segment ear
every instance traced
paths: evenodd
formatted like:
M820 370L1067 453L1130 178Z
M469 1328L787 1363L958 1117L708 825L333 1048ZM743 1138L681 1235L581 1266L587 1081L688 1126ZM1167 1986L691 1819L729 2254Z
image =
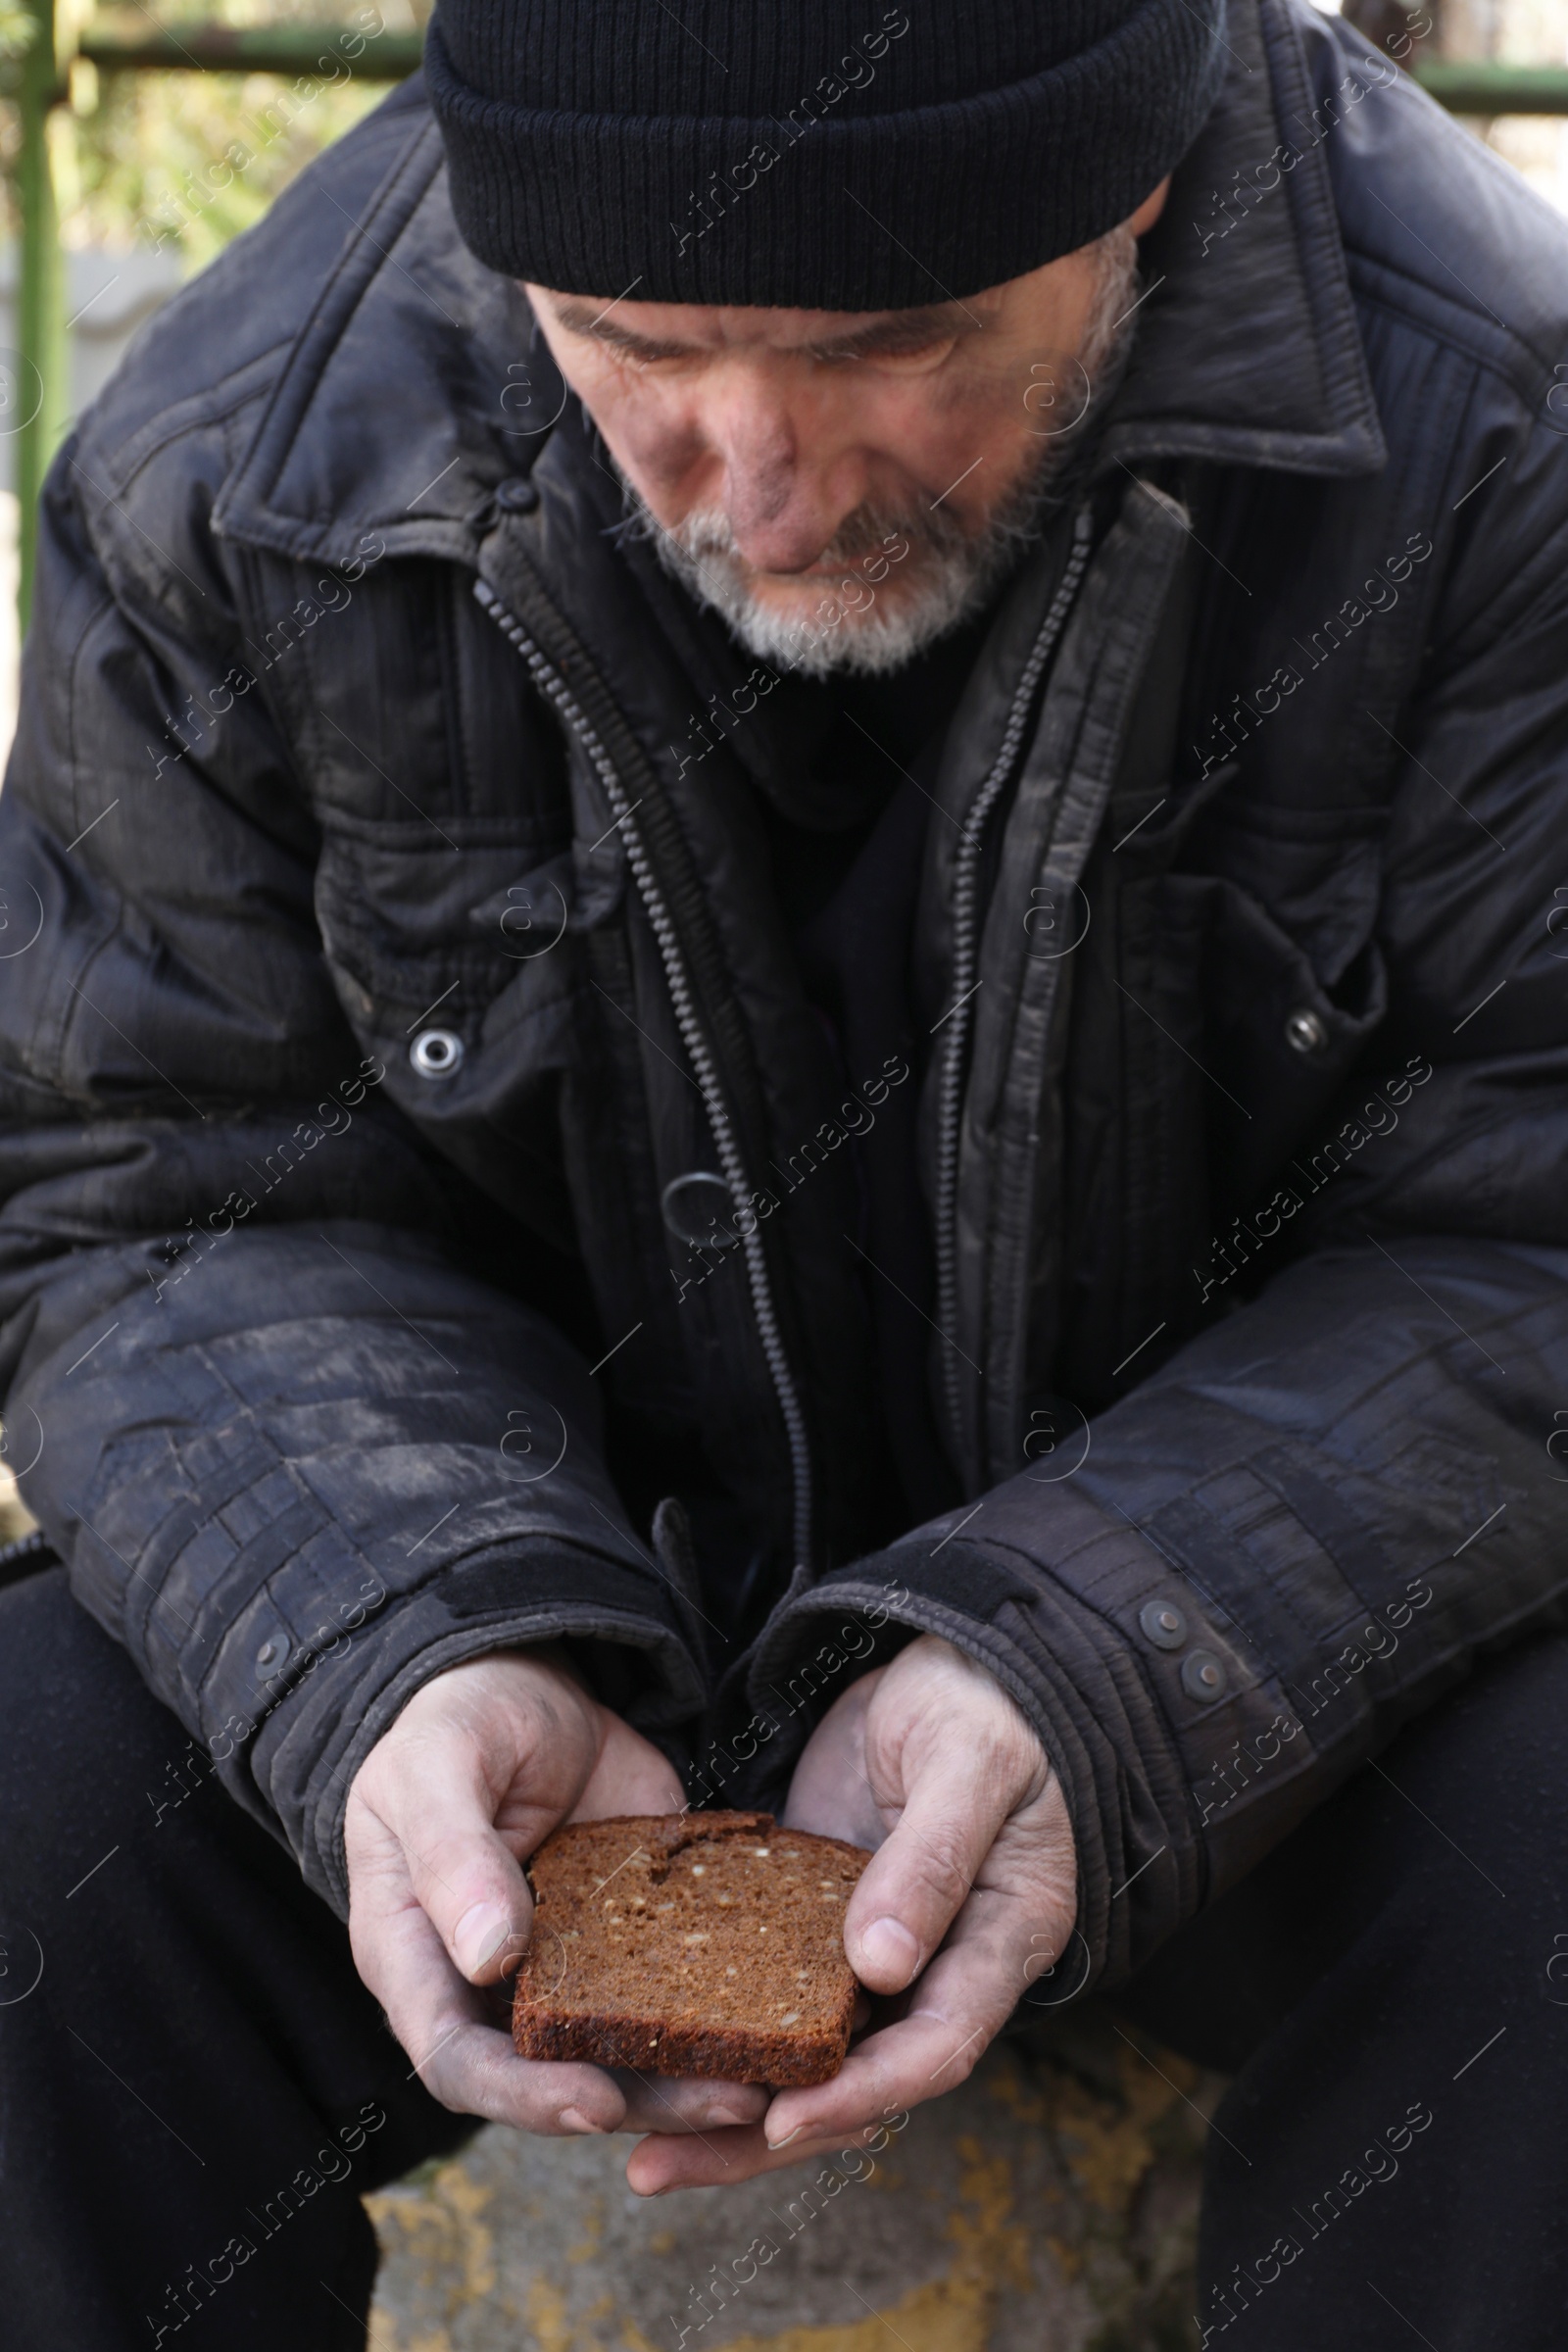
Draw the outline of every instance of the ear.
M1159 219L1165 207L1172 179L1167 175L1130 218L1126 223L1135 238L1141 238L1151 230Z

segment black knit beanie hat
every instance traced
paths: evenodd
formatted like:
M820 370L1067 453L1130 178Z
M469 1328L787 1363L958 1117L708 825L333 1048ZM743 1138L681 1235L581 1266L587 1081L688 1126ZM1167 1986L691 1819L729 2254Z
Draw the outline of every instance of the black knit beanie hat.
M456 219L470 249L495 270L570 293L648 300L861 310L919 306L978 292L1084 245L1131 215L1192 144L1220 88L1224 0L440 0L426 43L426 78L446 145Z

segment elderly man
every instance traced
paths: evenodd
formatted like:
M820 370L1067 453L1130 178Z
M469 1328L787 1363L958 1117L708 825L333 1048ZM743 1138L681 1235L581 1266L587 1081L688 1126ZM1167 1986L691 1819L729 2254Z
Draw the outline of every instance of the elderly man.
M1236 2080L1213 2132L1200 2268L1202 2339L1269 2347L1559 2344L1568 1880L1556 1816L1565 1794L1568 1136L1568 236L1353 31L1293 0L663 7L441 0L426 66L167 312L62 453L48 489L21 728L1 813L5 1440L39 1528L5 1563L2 2065L10 2341L25 2347L360 2345L374 2259L358 2193L493 2118L537 2133L636 2132L635 2189L731 2181L839 2146L961 2080L999 2031L1094 1993ZM505 1988L531 1915L521 1862L560 1820L757 1801L876 1849L845 1923L870 2016L833 2082L785 2092L523 2062L505 2034Z

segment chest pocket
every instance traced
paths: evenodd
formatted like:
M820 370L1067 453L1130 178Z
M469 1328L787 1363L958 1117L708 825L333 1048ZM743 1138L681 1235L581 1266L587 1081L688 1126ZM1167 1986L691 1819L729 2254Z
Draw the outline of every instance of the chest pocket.
M333 980L355 1025L371 1038L390 1064L409 1056L414 1039L437 1029L459 1041L448 1074L548 1023L572 995L577 965L571 920L575 885L569 850L532 857L512 838L467 840L462 844L408 838L409 827L330 826L323 843L316 883L317 915Z
M1225 793L1206 812L1185 863L1227 881L1258 906L1305 957L1322 989L1352 1018L1364 1009L1366 957L1380 907L1385 810L1364 805L1334 808L1282 808L1248 804L1239 787Z

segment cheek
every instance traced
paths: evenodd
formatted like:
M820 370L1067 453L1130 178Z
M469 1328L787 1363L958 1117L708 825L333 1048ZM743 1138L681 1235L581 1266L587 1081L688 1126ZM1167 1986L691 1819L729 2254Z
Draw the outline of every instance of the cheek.
M1013 385L993 374L973 373L940 385L932 384L889 409L884 428L886 446L930 500L940 498L956 516L972 526L990 513L1040 445L1029 437L1027 416Z
M652 391L614 386L586 402L618 463L644 494L654 498L678 486L710 454L710 444L699 419L680 405Z

